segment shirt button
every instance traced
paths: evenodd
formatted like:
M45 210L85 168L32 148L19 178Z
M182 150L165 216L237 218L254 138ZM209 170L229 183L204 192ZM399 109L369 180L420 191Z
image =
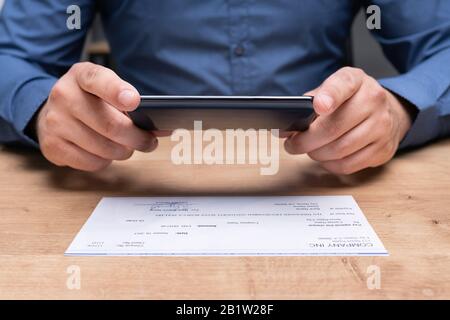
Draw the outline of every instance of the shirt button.
M245 53L245 48L241 45L239 45L235 47L234 52L236 56L243 56Z

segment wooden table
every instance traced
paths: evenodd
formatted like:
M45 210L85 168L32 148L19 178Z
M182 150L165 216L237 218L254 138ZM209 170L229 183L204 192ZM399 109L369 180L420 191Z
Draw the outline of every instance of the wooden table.
M36 152L25 149L0 147L0 298L59 298L66 299L79 298L120 299L124 298L217 299L246 299L377 298L437 299L450 298L450 140L442 141L423 149L398 156L387 166L346 177L336 177L326 173L305 156L289 156L283 152L280 172L274 176L260 176L258 166L175 166L169 161L171 142L166 138L161 141L159 150L151 154L136 154L128 161L115 164L104 172L89 174L51 166ZM390 253L389 257L66 257L64 252L102 196L198 195L353 195ZM77 265L81 271L81 290L69 290L66 285L68 266ZM379 267L381 272L381 289L369 290L367 286L367 268L373 265Z

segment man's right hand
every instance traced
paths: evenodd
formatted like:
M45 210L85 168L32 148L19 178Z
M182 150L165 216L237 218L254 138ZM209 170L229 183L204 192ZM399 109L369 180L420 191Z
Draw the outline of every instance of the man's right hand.
M140 101L139 93L133 86L119 78L113 71L104 67L90 63L78 63L73 66L53 87L48 99L37 116L36 128L37 136L43 155L50 161L59 166L66 166L85 171L98 171L110 165L113 160L124 160L130 158L135 150L146 152L153 151L157 145L157 139L153 133L144 131L136 127L124 112L136 109Z

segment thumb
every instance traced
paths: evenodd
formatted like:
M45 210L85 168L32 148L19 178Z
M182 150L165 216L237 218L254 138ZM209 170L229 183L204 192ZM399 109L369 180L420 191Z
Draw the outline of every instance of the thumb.
M315 96L320 87L318 87L314 89L304 93L303 95L306 96Z
M323 114L321 103L323 102L321 100L319 96L319 99L314 99L313 102L314 111L315 111L317 115ZM303 94L306 96L310 96L314 98L316 97L318 93L321 86L318 87Z

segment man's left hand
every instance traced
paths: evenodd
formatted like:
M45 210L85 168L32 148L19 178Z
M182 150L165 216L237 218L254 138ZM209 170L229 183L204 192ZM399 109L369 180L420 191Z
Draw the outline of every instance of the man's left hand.
M366 168L380 166L391 160L398 148L399 144L411 126L412 118L403 102L389 91L385 89L373 78L366 74L360 69L345 67L333 74L320 86L306 95L314 95L314 108L318 116L306 132L297 133L289 137L285 143L285 147L288 152L294 154L307 154L327 170L336 174L351 174Z

